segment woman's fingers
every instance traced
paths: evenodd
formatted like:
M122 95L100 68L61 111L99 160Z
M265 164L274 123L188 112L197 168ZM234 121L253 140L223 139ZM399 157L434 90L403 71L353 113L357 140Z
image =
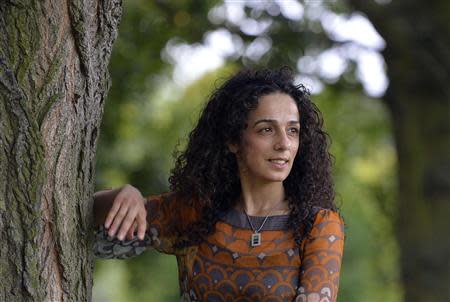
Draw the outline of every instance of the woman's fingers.
M116 218L117 213L118 215L119 210L121 210L126 213L130 199L129 201L127 198L130 185L124 185L116 196L112 206L105 220L105 227L108 228L112 228L111 224ZM125 206L127 208L122 208Z
M144 240L144 238L147 226L146 215L146 211L140 213L137 218L137 223L138 237L140 240Z
M134 236L134 233L137 228L138 234L138 238L142 240L144 239L147 224L146 219L146 215L145 200L139 191L130 185L125 185L116 197L110 210L107 215L104 225L108 229L108 235L114 237L117 233L117 238L122 241L126 237L131 240Z
M106 218L105 221L105 225L104 223L105 228L109 229L114 219L122 204L122 203L117 200L117 196L115 201L114 201L112 206L108 213Z
M111 225L108 232L109 236L114 237L117 231L121 225L123 220L125 217L128 211L128 207L129 208L126 203L122 203L120 206L119 210L117 211L114 217Z
M121 223L117 238L120 240L123 240L128 232L130 228L134 227L134 222L137 215L137 209L133 208L129 208L129 209L126 215L125 219L122 220L122 225ZM134 231L134 230L135 229L131 230Z
M134 238L134 234L137 226L136 220L132 225L127 232L127 236L126 236L128 240L132 240Z

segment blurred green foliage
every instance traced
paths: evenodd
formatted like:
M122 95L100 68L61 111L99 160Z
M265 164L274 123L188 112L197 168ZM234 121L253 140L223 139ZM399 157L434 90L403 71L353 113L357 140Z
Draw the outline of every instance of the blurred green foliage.
M97 189L121 186L128 182L137 187L144 195L155 194L168 190L167 178L173 163L172 153L177 148L183 148L188 133L195 123L201 109L209 94L221 79L233 73L240 65L249 63L245 57L207 74L186 88L177 87L170 79L171 66L161 60L161 52L168 40L175 37L192 42L201 40L203 33L215 26L205 17L215 2L201 1L152 2L144 1L126 1L124 9L124 14L119 36L114 49L110 70L112 75L113 84L105 110L97 156ZM394 214L396 158L388 113L379 100L366 97L351 81L340 80L332 85L326 85L324 91L312 97L324 115L326 129L332 138L331 152L335 155L335 175L337 199L346 222L346 242L339 297L339 301L400 301L402 296L398 267L398 248L393 235L392 218ZM178 301L178 284L176 262L174 257L150 251L137 258L125 261L111 260L96 260L94 289L94 301ZM279 16L273 18L279 23L273 36L275 50L253 64L260 65L292 64L296 57L305 52L305 45L326 48L331 44L319 30L302 36L303 40L297 43L292 34L293 22ZM340 10L344 9L335 3L333 9ZM304 26L308 27L311 21L306 20ZM251 38L241 34L244 41ZM238 31L230 25L230 31Z

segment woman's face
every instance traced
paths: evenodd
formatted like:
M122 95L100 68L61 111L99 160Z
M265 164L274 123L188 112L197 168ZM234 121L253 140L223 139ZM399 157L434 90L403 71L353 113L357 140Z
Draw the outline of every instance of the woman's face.
M257 108L249 113L247 123L247 127L243 132L241 143L238 145L230 145L231 152L236 153L241 181L248 181L255 184L263 184L273 182L281 182L285 180L290 172L299 147L300 121L299 111L295 102L289 95L282 93L273 93L260 98Z

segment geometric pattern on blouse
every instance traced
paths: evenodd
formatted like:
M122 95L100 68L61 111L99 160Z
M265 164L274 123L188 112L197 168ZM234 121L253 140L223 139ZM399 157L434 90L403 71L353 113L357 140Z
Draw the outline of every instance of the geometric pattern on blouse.
M108 238L106 230L101 229L97 231L94 251L97 257L125 259L140 254L147 247L152 247L162 252L177 256L181 301L314 301L327 302L336 300L343 251L344 235L344 223L338 213L327 209L318 209L308 238L303 241L300 249L295 243L293 232L286 227L288 215L270 216L261 231L262 241L261 246L251 247L249 243L252 232L244 213L233 209L228 212L217 222L215 232L197 246L180 249L173 248L173 243L177 241L178 230L170 227L174 218L182 225L188 225L195 217L195 212L174 198L172 193L148 197L147 207L149 228L143 241L137 239L120 241L116 239ZM253 225L260 226L264 217L249 217Z

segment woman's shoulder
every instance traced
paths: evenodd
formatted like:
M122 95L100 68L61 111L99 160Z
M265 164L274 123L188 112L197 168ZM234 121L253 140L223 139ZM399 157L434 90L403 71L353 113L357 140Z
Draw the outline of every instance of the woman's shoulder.
M313 206L312 208L311 215L313 216L314 220L321 220L325 219L327 220L329 219L340 220L344 221L342 215L339 210L317 206Z
M323 232L330 232L342 234L344 233L344 220L342 216L338 210L328 208L318 207L313 207L311 212L313 224L310 234L313 235Z

